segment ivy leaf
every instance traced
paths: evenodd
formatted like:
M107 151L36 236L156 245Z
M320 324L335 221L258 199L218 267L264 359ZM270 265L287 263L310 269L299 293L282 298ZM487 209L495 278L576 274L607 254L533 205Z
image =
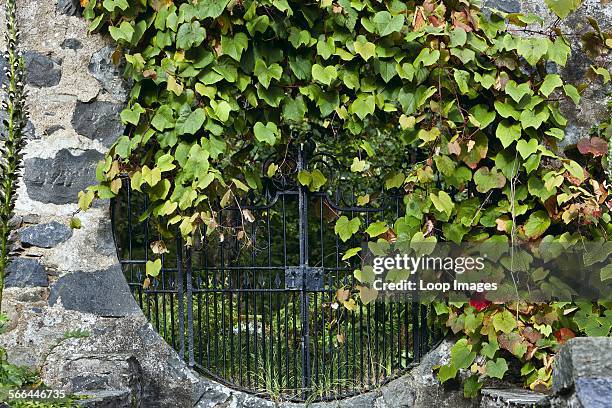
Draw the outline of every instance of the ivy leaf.
M547 58L561 66L565 66L568 58L571 52L571 48L567 44L564 39L559 35L554 42L549 43L548 49Z
M229 2L229 0L199 0L197 3L197 17L200 19L204 19L209 17L214 19L220 16Z
M527 159L531 154L535 153L538 149L538 142L536 138L531 138L528 143L525 139L519 140L516 147L518 151L523 159Z
M484 356L490 359L493 359L497 350L499 350L499 345L496 339L492 340L494 341L484 342L482 346L480 353Z
M312 67L311 72L313 79L324 84L329 86L333 80L337 79L337 70L335 66L331 65L324 67L318 64L314 64Z
M274 63L269 66L267 66L263 60L259 59L255 62L254 73L260 83L267 89L269 86L272 79L280 80L283 72L281 66L276 63Z
M518 121L520 117L520 112L510 103L501 102L496 100L494 103L494 107L498 114L504 118L509 118L511 117Z
M358 230L361 224L360 218L356 217L350 220L345 216L341 216L336 222L334 229L335 233L339 235L340 239L344 242L348 241Z
M367 116L374 113L375 109L375 98L372 94L368 95L361 94L349 107L349 112L355 114L362 120Z
M532 95L533 93L530 87L529 83L525 83L517 84L514 80L510 80L506 83L505 92L518 104L525 95Z
M476 184L476 188L478 192L485 193L492 189L497 188L502 188L506 183L506 179L503 174L493 167L490 171L488 167L481 167L474 173L473 177Z
M424 67L430 66L436 63L440 57L440 50L431 50L428 48L423 48L419 54L414 61L413 64L415 68L419 66L422 63Z
M353 160L353 162L350 167L351 172L362 172L368 169L369 168L369 164L364 160L360 160L359 158L355 157Z
M575 11L581 4L583 0L545 0L546 5L560 18L563 19L568 16L571 12Z
M455 378L458 371L456 367L455 367L451 364L447 365L444 365L439 368L437 378L438 376L438 379L442 384L447 381Z
M404 24L404 15L397 15L393 16L387 11L381 11L376 13L372 21L374 24L379 35L381 36L385 36L395 32L399 32L402 28Z
M145 269L146 271L146 275L148 276L157 277L161 271L162 265L161 258L160 260L159 258L154 261L147 261Z
M388 227L386 223L387 222L381 221L380 222L376 222L371 224L365 231L368 235L372 238L376 237L388 231Z
M478 396L478 392L482 387L484 383L480 381L478 375L472 375L466 379L464 383L464 391L463 393L465 398L474 398Z
M298 122L303 120L308 110L303 98L301 95L294 98L286 98L283 107L283 116L286 121L291 121Z
M225 122L229 119L229 115L231 111L231 105L226 101L222 101L218 102L214 100L210 100L210 104L214 112L217 117L221 122Z
M504 358L498 357L495 361L489 360L486 365L486 372L487 376L494 378L503 379L504 374L508 370L508 366L506 361Z
M170 154L164 154L157 159L156 165L160 170L162 172L173 170L176 166L173 162L174 161L174 157Z
M140 103L136 103L129 109L127 108L122 111L120 115L121 119L124 124L130 123L134 125L138 125L140 119L140 115L145 112L145 109L141 107Z
M454 69L453 78L454 76L455 81L457 84L461 93L465 94L469 93L470 88L469 87L468 82L471 76L470 75L467 71L460 70L458 69Z
M522 111L520 117L521 124L523 129L526 129L530 127L537 129L549 118L549 111L547 107L543 107L536 110L531 110L527 109Z
M206 118L203 108L198 108L191 112L187 117L180 127L177 124L177 131L181 134L194 134L201 129L204 122Z
M458 369L462 369L467 368L472 364L476 356L476 352L472 351L472 345L468 343L468 339L463 338L459 340L452 346L450 354L451 356L451 364Z
M496 115L495 111L489 111L485 105L481 104L474 106L470 111L471 115L477 122L471 121L475 126L481 128L485 128L491 123L495 120Z
M505 120L498 124L496 132L496 136L501 142L504 148L506 148L512 144L512 143L520 138L521 134L521 127L519 123L511 124L509 121Z
M261 142L264 142L272 146L276 143L277 138L280 136L280 132L275 122L269 122L265 125L261 122L257 122L254 126L254 133L257 140Z
M577 90L574 86L570 84L567 84L562 86L566 95L571 98L575 105L578 105L580 102L580 95Z
M512 179L517 175L519 168L519 161L515 155L515 153L508 150L503 150L496 155L495 160L495 167L498 168L507 179Z
M312 171L311 176L311 180L309 184L309 189L312 191L317 191L327 182L327 178L324 175L319 169L316 169Z
M249 40L245 33L239 32L233 37L225 36L221 36L221 47L223 54L229 55L232 58L237 61L240 61L242 54L248 47Z
M562 86L563 82L559 74L548 74L540 86L539 91L542 94L547 97L558 87Z
M124 11L129 7L127 0L104 0L103 5L104 9L105 9L110 12L112 12L117 8L118 8Z
M545 38L529 38L527 39L521 39L518 44L517 51L519 55L525 58L529 64L533 66L547 53L549 40Z
M440 191L436 196L435 192L430 194L430 198L435 208L439 211L445 213L450 217L450 216L455 205L452 200L450 196L444 191Z
M366 37L362 35L357 37L357 41L355 41L353 45L357 53L367 62L371 57L375 56L375 51L376 47L374 43L367 41Z
M158 130L162 131L166 129L174 127L174 123L173 112L171 108L166 105L162 105L156 112L150 124Z
M449 35L450 41L450 47L459 47L465 45L465 44L467 40L467 35L466 31L462 28L456 28L451 31Z
M532 239L535 239L541 236L547 230L551 223L550 219L547 213L543 210L539 210L531 214L528 219L524 226L524 231L526 236Z
M362 249L361 247L355 247L347 250L344 254L342 258L342 260L347 260L359 253ZM358 281L362 282L364 281L360 280Z
M206 30L200 26L200 22L196 20L191 22L181 24L176 37L176 45L178 49L188 50L192 48L200 45L206 36Z
M494 327L496 331L500 331L504 333L508 333L512 331L516 326L516 321L514 315L508 310L505 309L501 312L497 313L493 316L492 321Z
M118 28L113 26L109 27L109 32L111 36L114 40L119 42L124 40L126 43L130 43L134 33L134 29L132 25L126 21L123 21Z
M317 54L321 56L322 58L326 60L331 57L334 53L336 49L334 41L334 38L331 36L326 39L324 37L320 37L317 43Z

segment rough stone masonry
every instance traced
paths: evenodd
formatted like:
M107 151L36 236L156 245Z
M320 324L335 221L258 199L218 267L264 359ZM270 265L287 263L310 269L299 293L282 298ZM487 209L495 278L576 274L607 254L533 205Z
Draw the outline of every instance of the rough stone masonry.
M19 195L14 223L19 239L15 249L20 254L9 270L3 306L10 320L7 330L0 338L12 362L39 369L43 380L50 387L95 396L86 405L119 407L272 406L271 402L229 389L194 373L156 333L131 297L115 253L109 218L109 202L102 202L87 212L78 214L83 228L69 229L70 220L77 211L77 192L95 182L95 165L123 129L118 116L126 100L130 85L121 79L121 68L111 64L110 57L114 49L108 37L87 34L87 22L79 17L79 0L20 0L17 7L28 72L29 108L31 113L25 159L25 169ZM431 374L433 366L446 361L450 344L446 342L428 356L419 368L377 391L327 405L375 407L444 406L457 408L471 406L474 402L463 399L458 390L443 390ZM565 109L571 119L570 138L573 142L587 134L589 127L605 114L605 95L610 89L601 87L587 92L578 110ZM611 29L612 9L605 1L586 0L580 10L563 25L566 30L582 30L586 15L594 15L603 29ZM518 1L489 0L486 4L509 11L533 10L550 19L542 0L522 4ZM569 79L580 78L591 61L578 52L563 73ZM76 332L83 334L76 337L64 336Z

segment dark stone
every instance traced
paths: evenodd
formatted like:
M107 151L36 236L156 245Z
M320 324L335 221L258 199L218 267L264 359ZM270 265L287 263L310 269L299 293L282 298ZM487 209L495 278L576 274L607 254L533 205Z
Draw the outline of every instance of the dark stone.
M595 408L604 408L609 407L612 400L612 378L580 378L576 381L575 388L577 396L584 407Z
M81 11L81 8L79 0L58 0L56 8L57 13L66 15L71 16L80 15Z
M82 48L82 44L78 39L72 38L67 38L62 42L61 47L65 49L68 49L77 50Z
M521 12L521 6L519 0L486 0L484 4L485 6L502 11L508 13L517 13Z
M125 128L121 123L119 115L122 109L121 105L114 103L101 101L83 102L79 101L76 105L72 120L72 125L77 133L90 139L100 141L105 147L109 147L122 135Z
M612 338L600 337L580 337L571 339L560 348L555 358L553 369L553 391L556 393L572 388L576 382L578 378L601 378L605 377L612 378L612 359L606 357L612 354Z
M45 159L37 158L26 159L25 164L24 180L28 195L31 199L45 203L62 204L76 203L78 192L95 183L95 169L98 161L102 159L103 155L96 151L90 150L78 156L73 155L66 149L61 149L54 158Z
M78 271L62 276L51 287L49 299L49 304L52 306L60 300L65 309L94 314L105 317L122 317L141 313L139 308L129 290L120 266L117 265L107 269L93 272Z
M61 71L60 62L54 60L49 57L34 51L26 51L24 54L24 59L26 68L27 82L31 85L37 87L51 87L59 84L61 77Z
M124 67L123 63L117 65L112 62L112 55L115 51L115 47L108 45L94 53L91 58L88 69L92 76L98 80L103 89L119 101L126 101L131 87L128 82L124 79L122 74Z
M5 279L5 287L28 287L39 286L44 287L48 286L48 281L46 272L44 267L38 260L30 258L16 258L12 260L7 269L7 275Z
M19 231L20 241L24 247L33 246L44 248L51 248L69 239L72 235L72 229L55 221L53 222L31 226L23 229Z
M46 129L44 133L48 136L56 132L57 131L66 129L61 125L53 125Z

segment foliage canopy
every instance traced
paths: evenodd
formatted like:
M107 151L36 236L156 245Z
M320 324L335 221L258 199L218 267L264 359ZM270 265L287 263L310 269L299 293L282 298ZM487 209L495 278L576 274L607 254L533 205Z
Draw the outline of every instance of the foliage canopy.
M276 150L282 152L289 145L307 141L319 147L339 146L359 152L349 169L355 173L382 175L387 189L400 189L405 194L406 216L367 232L370 237L384 235L398 241L424 240L471 241L536 241L546 237L552 241L607 240L611 229L603 167L608 143L589 142L584 155L566 156L556 146L564 137L567 121L558 108L563 98L579 104L580 90L562 80L556 69L567 63L571 47L556 27L528 37L515 34L522 26L543 24L537 16L482 10L468 0L425 1L329 0L306 2L283 0L210 0L188 1L154 0L88 0L84 13L94 31L106 29L117 43L116 59L126 57L126 75L135 81L127 107L120 115L127 129L98 168L99 184L80 194L79 205L85 210L95 197L112 198L122 186L120 174L129 173L132 188L146 193L151 201L151 212L143 215L158 220L161 231L177 227L187 239L201 227L210 235L217 229L212 201L225 206L246 191L261 188L261 179L283 171L274 162L261 174L253 162ZM523 375L532 383L549 384L552 325L539 318L564 306L530 309L518 319L502 306L486 314L476 306L442 305L437 309L452 330L467 336L454 347L454 364L440 368L440 379L455 378L458 369L471 367L478 352L488 359L464 385L469 396L481 385L478 375L501 378L509 367L501 354L503 348L525 362ZM334 229L343 241L360 232L360 219L339 218ZM540 335L539 353L514 348L525 338L524 326L528 325ZM325 176L301 172L297 181L313 190L325 189ZM577 6L577 2L546 1L561 18ZM419 150L427 159L408 166L406 152ZM583 306L578 311L604 319L603 311ZM146 272L154 277L162 266L151 262ZM607 69L593 68L606 79ZM353 250L342 259L358 255Z

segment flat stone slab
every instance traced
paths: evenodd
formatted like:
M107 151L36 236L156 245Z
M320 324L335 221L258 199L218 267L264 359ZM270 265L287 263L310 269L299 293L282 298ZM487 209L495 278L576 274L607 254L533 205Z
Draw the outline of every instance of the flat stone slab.
M109 269L92 272L76 271L60 277L51 287L49 299L49 303L52 307L60 300L65 309L94 314L105 317L120 317L142 313L129 290L128 286L120 266L114 266Z
M121 104L103 101L82 102L80 100L76 105L72 120L72 126L77 133L90 139L99 141L106 147L110 147L123 133L125 127L120 120L120 113L123 108Z
M480 407L485 408L510 407L532 407L541 402L546 398L546 394L539 393L524 389L519 388L513 389L498 389L486 388L481 390L482 398Z
M95 183L95 173L97 162L103 158L102 154L94 150L89 150L79 155L73 155L68 149L62 149L52 158L31 158L25 160L24 180L29 198L41 202L61 205L65 204L76 203L78 199L78 192Z
M72 235L72 229L58 222L54 221L49 223L40 224L25 228L19 231L19 236L23 246L33 246L43 248L52 248L63 242L67 241Z
M44 287L48 286L48 280L46 271L44 267L37 259L29 258L15 258L10 263L7 269L7 275L5 279L5 287Z

